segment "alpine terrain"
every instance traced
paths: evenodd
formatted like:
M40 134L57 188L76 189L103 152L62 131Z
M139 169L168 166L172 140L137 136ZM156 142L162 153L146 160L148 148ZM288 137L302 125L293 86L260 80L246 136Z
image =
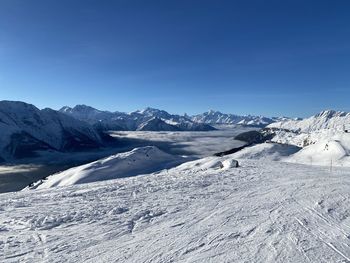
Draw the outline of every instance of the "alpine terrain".
M291 121L287 120L271 124L260 131L259 143L250 144L235 153L221 156L211 156L189 161L180 156L176 156L165 153L154 146L139 148L54 174L19 192L0 195L0 257L2 262L22 261L27 262L252 262L350 262L350 163L348 159L350 135L343 129L349 114L334 112L323 112L307 119ZM256 132L238 136L245 139L251 135L257 139Z

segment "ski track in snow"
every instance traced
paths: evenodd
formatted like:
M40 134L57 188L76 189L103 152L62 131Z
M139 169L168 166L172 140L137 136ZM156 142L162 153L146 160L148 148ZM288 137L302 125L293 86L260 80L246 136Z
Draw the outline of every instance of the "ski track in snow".
M350 168L335 168L331 174L327 168L269 161L240 160L241 167L222 170L216 167L205 169L186 169L176 168L158 173L130 178L58 188L18 192L0 195L0 262L183 262L350 262Z

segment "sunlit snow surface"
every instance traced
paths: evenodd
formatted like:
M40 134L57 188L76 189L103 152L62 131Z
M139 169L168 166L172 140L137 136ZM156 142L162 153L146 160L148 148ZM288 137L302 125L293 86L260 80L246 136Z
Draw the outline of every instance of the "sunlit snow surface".
M328 168L262 160L239 160L241 167L235 168L219 164L229 163L231 157L211 157L188 163L161 173L116 180L58 188L18 192L0 195L0 262L189 262L350 262L350 169L337 167L331 173Z
M159 171L163 169L176 166L190 159L172 155L163 152L154 146L149 146L147 147L136 148L131 151L110 156L87 164L72 168L67 170L50 176L46 180L41 180L34 184L33 188L41 189L59 186L63 186L107 180L129 177Z

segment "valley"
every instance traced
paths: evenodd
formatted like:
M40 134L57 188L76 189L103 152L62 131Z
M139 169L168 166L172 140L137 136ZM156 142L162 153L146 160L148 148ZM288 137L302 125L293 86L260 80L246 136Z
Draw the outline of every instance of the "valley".
M243 142L232 139L240 133L251 130L256 128L231 125L227 126L216 126L218 130L201 132L171 132L163 131L159 132L143 131L113 131L108 133L117 140L110 143L113 145L99 149L80 152L58 153L60 152L39 152L37 157L21 159L6 165L0 165L0 193L20 190L32 183L57 172L61 171L108 156L119 153L129 151L137 147L143 147L152 145L170 154L187 156L190 158L197 158L209 156L221 151L225 151L246 144Z

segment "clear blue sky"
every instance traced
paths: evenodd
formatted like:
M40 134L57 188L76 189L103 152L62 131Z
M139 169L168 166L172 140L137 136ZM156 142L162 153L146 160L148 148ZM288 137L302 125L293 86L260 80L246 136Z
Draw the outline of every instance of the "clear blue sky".
M187 0L113 0L0 0L0 99L20 100L32 103L40 107L50 107L57 109L64 105L87 104L101 109L129 111L148 106L164 109L174 113L197 113L210 109L240 114L307 116L327 108L350 111L350 0L331 1L277 0L273 1L253 0L229 0L225 1Z

